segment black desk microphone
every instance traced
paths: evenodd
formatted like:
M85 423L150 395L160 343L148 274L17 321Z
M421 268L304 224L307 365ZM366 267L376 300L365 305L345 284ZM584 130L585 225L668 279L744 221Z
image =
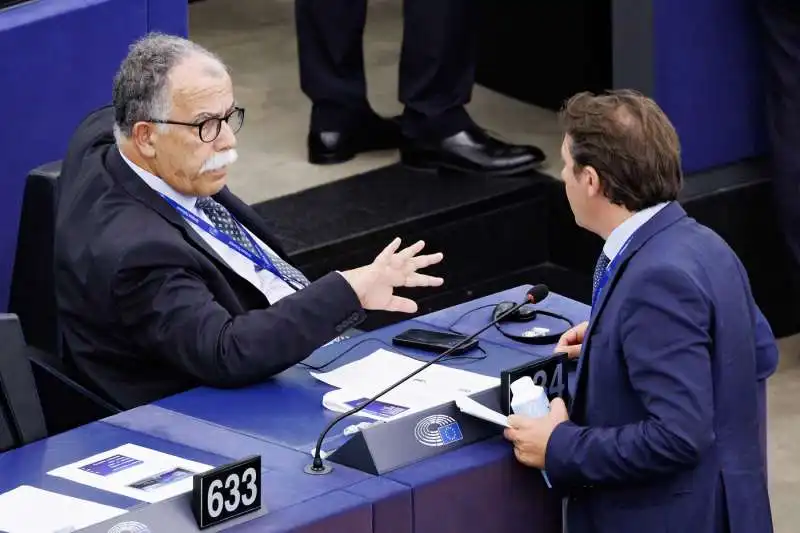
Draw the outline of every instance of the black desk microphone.
M503 313L496 316L493 320L473 334L457 343L422 366L358 406L340 415L330 422L319 436L314 451L314 456L312 464L305 466L304 471L309 474L318 475L330 473L332 466L325 464L321 456L321 450L324 438L331 429L342 420L358 412L368 405L427 368L451 354L462 346L470 342L504 318L520 309L523 305L539 303L549 295L549 288L543 283L532 287L526 294L525 300L511 307Z

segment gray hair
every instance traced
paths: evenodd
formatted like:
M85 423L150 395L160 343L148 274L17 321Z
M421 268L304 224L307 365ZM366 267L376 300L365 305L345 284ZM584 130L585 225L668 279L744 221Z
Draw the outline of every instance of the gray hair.
M218 56L199 45L183 38L159 33L151 33L132 44L114 79L113 94L113 105L115 109L115 118L114 133L117 139L130 137L135 122L151 120L163 120L168 117L171 105L171 96L169 90L168 77L172 69L189 56L199 54L211 59L218 64L222 71L228 71Z

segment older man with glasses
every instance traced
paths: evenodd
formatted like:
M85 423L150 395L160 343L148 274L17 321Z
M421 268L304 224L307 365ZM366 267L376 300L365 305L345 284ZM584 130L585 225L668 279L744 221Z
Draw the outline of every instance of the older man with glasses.
M200 385L237 387L264 380L309 356L311 352L364 320L365 309L416 312L416 303L393 294L397 286L439 286L443 280L417 271L442 260L442 254L419 255L425 243L419 242L401 250L396 238L367 266L326 275L312 283L291 262L261 218L226 187L227 169L237 160L235 135L243 123L245 111L235 103L231 79L220 59L184 38L152 34L133 44L114 81L113 105L91 113L76 130L64 161L59 183L56 236L56 293L67 356L90 387L125 409Z

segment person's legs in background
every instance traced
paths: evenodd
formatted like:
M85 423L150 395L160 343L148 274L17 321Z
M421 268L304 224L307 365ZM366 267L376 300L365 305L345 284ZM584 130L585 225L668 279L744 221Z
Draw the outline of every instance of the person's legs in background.
M384 119L375 114L368 103L363 54L363 36L367 10L367 0L295 0L295 12L301 88L313 103L308 140L308 161L317 164L343 163L363 151L398 148L401 137L399 125L395 121Z
M759 13L763 26L765 59L768 129L772 151L775 200L780 212L783 230L794 261L793 273L796 289L800 289L800 10L795 0L757 0Z
M476 6L474 0L404 0L404 29L399 94L405 110L401 120L380 118L368 104L363 54L363 38L367 6L367 0L295 0L296 19L301 87L313 103L308 141L309 161L319 164L344 162L361 152L402 147L402 160L408 166L427 169L446 168L471 172L513 174L528 171L544 160L544 153L537 147L511 145L492 138L472 122L464 107L469 102L475 77L476 45Z
M407 142L401 150L403 163L413 167L430 168L445 167L458 170L510 174L529 170L544 160L544 153L536 147L513 146L492 138L472 122L464 107L470 100L475 78L477 47L477 3L473 0L404 0L404 32L399 77L399 97L405 108L402 127Z

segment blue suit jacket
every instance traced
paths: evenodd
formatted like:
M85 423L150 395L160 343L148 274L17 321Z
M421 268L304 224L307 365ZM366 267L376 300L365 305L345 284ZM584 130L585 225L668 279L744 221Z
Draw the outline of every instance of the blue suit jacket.
M595 305L584 340L568 422L558 425L548 443L545 466L552 482L567 491L569 533L661 533L683 531L695 533L771 533L772 523L758 428L757 380L775 371L778 353L771 330L753 300L746 272L734 253L717 234L688 217L679 204L672 202L636 231Z

